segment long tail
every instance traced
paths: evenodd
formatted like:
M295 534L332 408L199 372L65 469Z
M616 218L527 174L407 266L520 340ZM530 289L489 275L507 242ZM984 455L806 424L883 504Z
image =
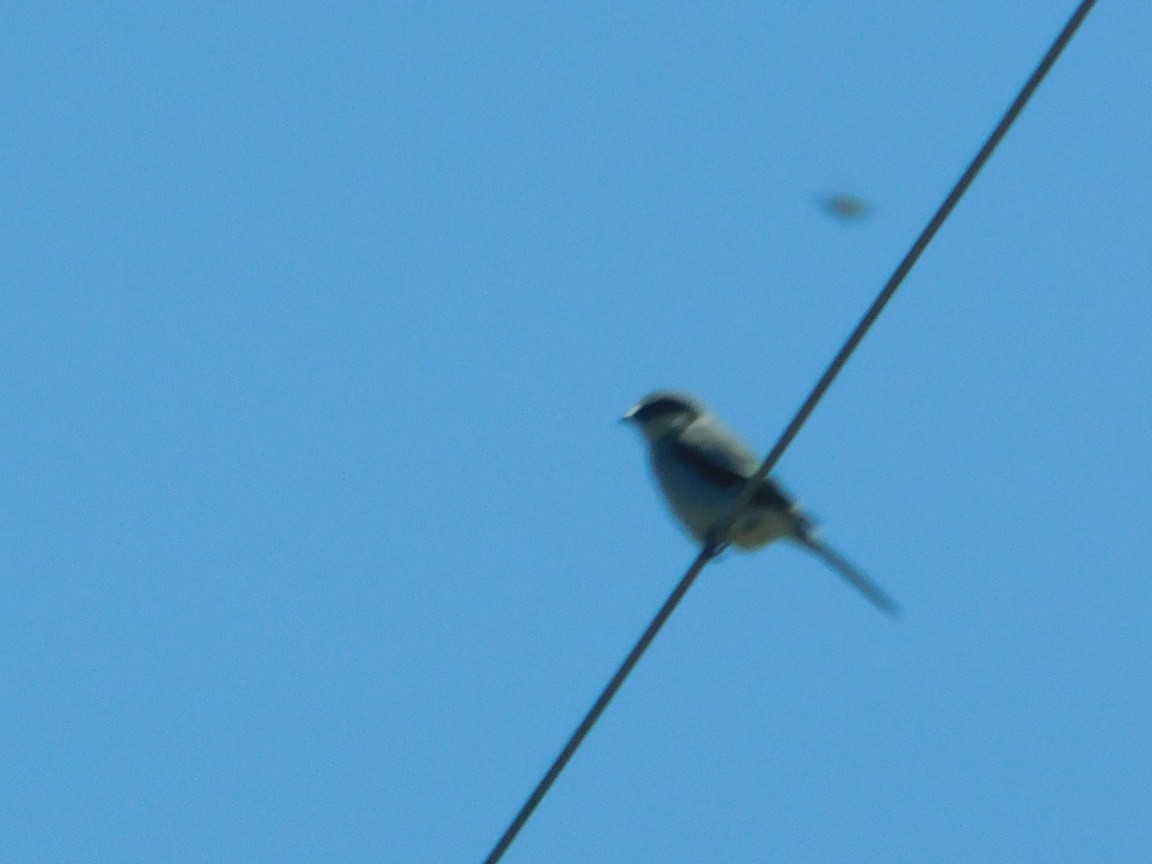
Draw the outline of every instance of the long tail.
M899 613L899 608L890 596L845 558L821 540L810 529L794 535L792 539L805 548L821 560L839 575L855 587L879 609L895 618Z

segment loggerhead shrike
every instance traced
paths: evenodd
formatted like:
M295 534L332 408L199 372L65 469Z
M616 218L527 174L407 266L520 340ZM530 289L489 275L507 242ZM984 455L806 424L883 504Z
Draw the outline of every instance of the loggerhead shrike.
M645 396L621 419L636 424L647 442L653 471L670 509L690 535L702 543L709 541L713 526L729 512L729 507L761 464L753 453L699 401L689 395L672 391L658 391ZM788 495L769 478L762 482L724 540L744 550L754 550L780 538L788 538L820 558L882 610L894 615L898 609L890 597L854 566L817 537L814 524Z

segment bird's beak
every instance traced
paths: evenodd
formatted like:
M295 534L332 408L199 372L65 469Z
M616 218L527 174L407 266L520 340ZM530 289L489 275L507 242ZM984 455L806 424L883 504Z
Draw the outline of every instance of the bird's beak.
M633 421L637 409L634 407L619 419L619 423L628 423Z

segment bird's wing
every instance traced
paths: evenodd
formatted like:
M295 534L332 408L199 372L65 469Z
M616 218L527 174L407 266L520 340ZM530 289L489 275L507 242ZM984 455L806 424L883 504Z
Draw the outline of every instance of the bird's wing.
M855 587L877 607L895 618L899 611L896 604L889 595L839 553L819 539L813 533L809 532L802 535L793 536L794 540L819 558L835 572Z
M731 488L744 483L754 475L760 464L758 459L731 430L709 415L695 421L679 434L674 446L675 452L685 463L692 466L711 482L723 488ZM793 510L796 504L772 479L764 479L751 500L760 506L780 510Z

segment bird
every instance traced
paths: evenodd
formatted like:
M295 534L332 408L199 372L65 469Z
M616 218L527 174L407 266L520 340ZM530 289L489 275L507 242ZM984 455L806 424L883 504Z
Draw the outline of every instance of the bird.
M687 393L660 389L645 396L620 419L637 427L646 442L652 472L672 513L693 539L718 549L730 544L742 550L753 551L779 539L787 539L814 555L880 609L894 617L899 611L893 599L863 572L819 537L815 523L792 497L771 478L763 479L724 537L713 536L717 523L729 515L733 503L759 468L759 460L732 430L723 424L702 402Z

